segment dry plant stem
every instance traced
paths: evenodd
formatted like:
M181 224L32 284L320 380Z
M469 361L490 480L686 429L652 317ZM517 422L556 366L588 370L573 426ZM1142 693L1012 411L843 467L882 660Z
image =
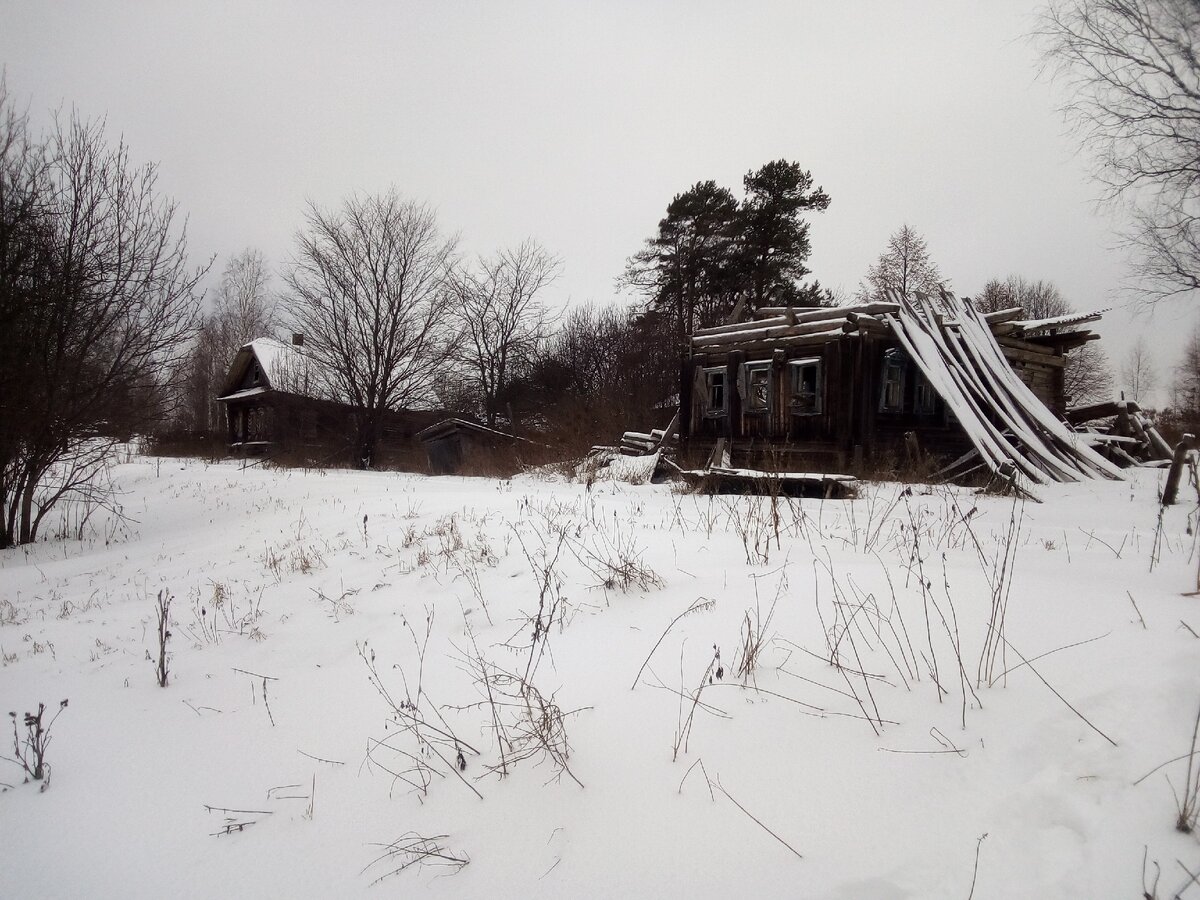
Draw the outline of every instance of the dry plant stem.
M1147 630L1147 625L1143 616L1136 602L1132 596L1131 592L1127 591L1126 592L1144 630Z
M804 858L799 852L749 811L729 793L721 784L719 777L715 782L710 781L710 790L713 786L735 805L741 811L761 828L800 859Z
M1114 747L1119 746L1114 740L1098 728L1058 692L1014 646L1007 639L1001 636L1006 646L1014 652L1039 680L1079 718L1090 728L1102 737Z
M661 635L639 669L630 689L635 689L650 660L672 628L683 618L693 613L711 610L715 605L716 601L710 598L700 597L686 609L674 618Z
M435 835L431 837L423 837L413 832L408 832L389 844L375 843L370 846L383 848L383 852L362 869L360 874L364 874L374 866L385 860L392 862L400 860L400 864L371 881L371 887L415 865L423 866L433 865L455 869L460 869L469 863L469 858L452 854L443 847L441 842L447 839L448 835Z
M26 736L23 750L17 727L17 713L10 712L13 724L14 758L10 760L20 766L29 778L38 781L43 781L42 790L49 784L49 765L44 761L51 739L51 730L58 717L68 705L68 700L64 699L50 721L43 726L42 720L45 712L45 703L39 703L37 713L25 713L22 720L26 728Z
M1200 886L1200 876L1188 869L1181 861L1177 859L1177 863L1188 876L1190 884L1195 884ZM1175 896L1177 899L1181 897L1183 891L1179 891Z
M1182 796L1178 803L1179 807L1176 828L1180 832L1191 834L1194 829L1200 816L1200 771L1196 772L1196 777L1193 781L1193 769L1197 748L1197 742L1200 735L1200 708L1198 708L1191 744L1191 750L1187 757L1187 767Z
M171 602L173 598L169 591L161 590L157 594L156 609L159 653L156 671L157 681L160 687L166 687L169 679L169 666L167 650L167 643L171 635L169 628L169 617Z
M680 694L679 720L674 744L672 762L677 761L681 746L685 754L688 749L688 740L694 720L696 710L700 703L700 696L707 685L716 664L716 657L708 663L699 684L691 694L685 695L681 689ZM683 715L683 705L686 699L692 701L685 718ZM683 655L681 647L680 667L681 671L681 685L683 682Z
M994 563L989 581L992 593L992 600L985 641L977 668L976 686L981 686L986 681L990 687L998 680L994 675L998 653L1001 657L1000 665L1006 665L1003 655L1004 645L1003 637L1008 603L1011 592L1017 550L1024 513L1023 504L1019 516L1017 512L1017 502L1015 499L1009 517L1008 529L1003 542L1004 552L999 562Z
M1146 886L1146 875L1148 856L1148 845L1144 845L1143 863L1142 870L1143 896L1144 900L1156 900L1157 896L1157 888L1161 875L1161 869L1157 861L1154 862L1155 874L1152 885Z
M702 758L698 758L688 769L681 780L677 793L682 793L682 788L688 777L697 765L700 766L710 793L710 797L715 803L715 796L712 789L712 782L707 773L703 763Z
M982 841L988 836L986 832L978 838L975 857L974 867L970 889L967 900L972 900L974 893L978 871L979 859Z
M1024 661L1006 669L995 679L998 680L1030 663L1037 661L1064 650L1070 649L1100 640L1109 636L1112 632L1110 631L1098 636L1058 647L1044 652L1034 657L1027 662Z

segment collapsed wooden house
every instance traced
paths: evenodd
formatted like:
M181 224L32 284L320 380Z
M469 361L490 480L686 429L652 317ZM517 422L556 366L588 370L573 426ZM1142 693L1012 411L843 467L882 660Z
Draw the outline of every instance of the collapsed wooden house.
M296 335L291 345L271 338L256 339L242 346L234 357L216 400L226 406L228 445L233 452L243 455L291 453L330 463L355 452L357 408L330 398L329 381L304 351L302 338ZM402 465L417 469L420 458L415 434L445 414L434 411L404 410L386 412L375 464Z
M968 302L945 292L938 298L890 294L886 302L818 309L765 308L753 320L702 329L691 338L690 356L681 381L679 435L682 453L695 459L723 450L725 465L772 471L862 472L905 455L942 460L961 470L976 465L995 472L1015 473L1033 482L1121 477L1116 467L1076 437L1061 420L1066 408L1063 373L1067 352L1097 338L1086 326L1100 318L1098 313L1028 321L1019 307L982 315Z

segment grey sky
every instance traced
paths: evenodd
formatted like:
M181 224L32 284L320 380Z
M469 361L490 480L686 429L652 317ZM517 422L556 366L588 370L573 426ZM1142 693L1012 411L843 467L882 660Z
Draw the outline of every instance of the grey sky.
M1125 272L1109 216L1091 204L1097 192L1057 112L1058 87L1037 78L1037 51L1026 40L1037 2L785 2L770 3L520 2L198 3L9 3L0 41L10 92L30 102L35 121L46 122L52 107L72 104L86 116L107 115L111 135L124 134L136 159L160 162L160 185L189 216L190 245L196 260L216 253L218 263L247 245L261 248L275 264L287 256L307 199L331 206L351 191L397 190L435 206L444 229L461 233L463 250L484 253L533 235L565 260L555 299L608 301L625 260L652 233L672 195L708 177L736 190L745 172L778 157L801 162L833 198L829 211L812 217L812 269L823 284L852 291L893 230L906 221L924 235L937 262L959 294L975 294L990 276L1052 279L1080 309L1123 304L1132 296L1118 288ZM1164 373L1196 317L1184 302L1132 322L1123 308L1106 319L1103 344L1116 368L1133 332L1147 329L1165 348Z

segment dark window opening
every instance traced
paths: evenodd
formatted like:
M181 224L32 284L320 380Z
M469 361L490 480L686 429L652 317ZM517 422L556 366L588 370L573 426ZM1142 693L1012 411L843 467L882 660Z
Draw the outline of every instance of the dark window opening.
M821 360L813 358L789 362L791 395L790 402L791 409L794 414L805 415L821 413Z

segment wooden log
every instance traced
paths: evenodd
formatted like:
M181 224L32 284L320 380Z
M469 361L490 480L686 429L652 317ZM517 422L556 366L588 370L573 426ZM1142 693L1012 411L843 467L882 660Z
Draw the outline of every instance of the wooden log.
M1175 449L1172 462L1164 488L1161 502L1163 506L1173 505L1177 497L1179 483L1188 453L1195 448L1195 437L1190 434L1184 434L1181 440Z
M697 348L708 348L726 345L737 345L757 341L770 341L820 332L835 328L840 331L844 322L844 315L829 319L791 325L774 326L765 328L745 329L738 331L709 335L699 335L692 338L692 345Z
M885 322L869 314L848 313L846 317L846 324L842 327L845 332L861 331L878 334L890 332L890 326Z
M1118 410L1116 401L1107 401L1102 403L1069 409L1066 413L1065 418L1070 424L1080 424L1098 419L1111 417L1117 415Z
M845 334L840 326L829 330L812 333L766 340L750 340L737 343L714 346L701 346L696 348L697 354L716 355L738 351L755 352L769 352L779 347L810 346L819 346L835 339L854 336Z
M982 314L982 318L990 325L1019 319L1025 315L1025 310L1018 306Z
M794 316L791 322L786 314L768 318L738 323L720 325L697 329L693 332L693 338L702 336L722 334L745 330L749 327L761 328L794 324Z
M826 318L831 314L839 313L843 315L850 312L878 315L896 312L899 306L893 302L876 302L839 307L819 307L813 308L791 307L765 307L758 310L758 315L772 317L786 315L788 309L792 311L797 322L811 321L815 319Z
M1171 451L1169 445L1156 428L1139 413L1133 413L1132 417L1136 418L1140 423L1151 447L1157 459L1166 459L1171 458Z

